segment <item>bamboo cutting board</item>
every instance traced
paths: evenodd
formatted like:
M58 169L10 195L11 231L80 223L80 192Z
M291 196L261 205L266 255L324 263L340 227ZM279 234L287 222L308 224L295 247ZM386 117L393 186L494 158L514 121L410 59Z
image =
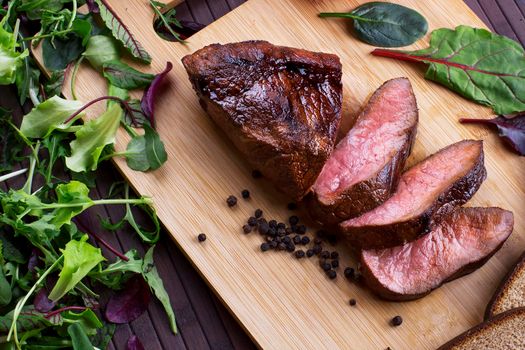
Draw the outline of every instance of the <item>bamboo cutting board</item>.
M170 160L160 169L147 175L130 170L122 159L115 162L139 193L153 196L160 219L194 265L257 343L266 349L383 349L389 346L393 349L432 349L480 321L487 301L510 264L525 247L524 221L525 175L523 159L509 152L493 133L482 127L460 125L457 121L461 116L488 117L492 111L468 101L434 83L423 79L424 67L371 56L372 47L356 40L349 32L349 21L319 19L316 14L323 11L348 11L364 1L337 0L251 0L190 38L187 45L162 41L152 29L153 14L146 0L111 0L111 5L155 59L152 65L141 70L160 72L168 60L174 63L169 85L156 106L157 129L165 143ZM298 260L285 253L259 251L260 235L242 235L240 227L255 208L263 208L266 217L286 219L291 214L286 208L287 200L263 180L253 180L250 175L251 170L231 144L201 109L179 59L210 43L223 43L260 38L278 44L338 54L343 64L344 107L343 115L345 131L368 96L387 79L400 76L410 77L421 110L417 141L410 162L415 162L449 144L465 138L484 139L488 178L468 205L499 206L513 211L516 219L515 232L499 253L477 272L448 284L422 299L413 302L397 303L381 301L363 288L347 282L342 276L342 268L335 283L327 279L314 258ZM462 24L485 27L461 0L435 1L400 0L396 2L418 10L428 19L430 30ZM102 79L86 65L81 68L77 78L77 97L84 102L105 94L106 86ZM246 187L253 194L250 201L239 200L239 205L232 210L226 206L225 199L229 194L237 194ZM339 247L342 266L354 265L344 247ZM401 315L405 322L395 329L387 324L394 315ZM119 131L117 150L124 149L128 139L124 131ZM209 239L202 244L197 243L196 235L204 231ZM428 44L428 36L410 48L422 48ZM357 307L348 306L349 297L357 299Z

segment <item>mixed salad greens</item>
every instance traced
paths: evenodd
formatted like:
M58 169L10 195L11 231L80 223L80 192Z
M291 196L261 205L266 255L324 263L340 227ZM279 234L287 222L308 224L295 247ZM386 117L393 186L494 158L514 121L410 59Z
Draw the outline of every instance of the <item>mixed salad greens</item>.
M168 61L165 70L156 75L144 73L121 61L123 54L141 64L149 64L153 59L104 0L3 0L0 12L0 85L16 85L21 105L30 103L34 106L17 125L7 109L0 108L0 172L0 181L23 175L28 176L23 186L0 192L0 349L73 349L106 348L118 323L128 323L144 312L153 293L164 306L172 331L176 332L175 317L167 294L153 261L154 244L158 241L160 226L149 197L131 198L128 185L120 185L121 198L116 198L114 190L104 199L92 199L89 195L95 172L101 162L116 157L125 157L130 168L139 171L159 169L168 157L154 123L154 104L159 88L172 66ZM121 253L89 230L79 217L80 213L95 205L125 205L125 216L116 224L102 217L102 225L110 231L126 225L151 247L142 258L135 249ZM108 94L89 102L63 99L61 92L66 74L71 74L71 91L75 98L75 76L81 63L89 64L107 79ZM131 139L125 151L117 153L113 147L120 125L128 132ZM144 229L135 218L133 207L139 208L151 218L153 229ZM96 103L107 103L106 112L83 121L87 108ZM30 53L30 48L41 45L46 74L42 73ZM100 306L99 294L109 292L112 296L106 306ZM141 100L130 98L130 90L145 90ZM106 247L115 256L104 256L96 244ZM151 1L151 5L158 13L164 4ZM80 13L77 9L86 4L90 12ZM165 22L173 23L173 12Z

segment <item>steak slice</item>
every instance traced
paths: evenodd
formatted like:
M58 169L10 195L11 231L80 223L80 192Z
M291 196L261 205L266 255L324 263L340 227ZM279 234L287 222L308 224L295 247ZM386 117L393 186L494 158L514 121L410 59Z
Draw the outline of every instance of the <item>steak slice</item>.
M354 126L340 142L324 166L312 189L308 202L311 215L319 223L330 226L350 218L355 217L376 207L388 199L397 185L406 160L410 153L415 138L418 119L417 103L410 82L407 78L397 78L385 82L372 96L358 118Z
M356 218L350 219L341 223L340 227L346 238L355 246L362 249L383 248L397 246L416 239L430 229L434 223L457 206L464 204L472 197L479 188L486 176L483 158L483 145L481 141L465 140L448 146L417 164L402 175L398 186L393 196L380 206Z
M366 250L361 252L361 267L364 279L368 286L381 297L392 300L407 300L419 298L427 294L444 283L469 273L481 266L499 249L511 233L513 228L513 216L512 212L497 208L458 208L443 219L431 232L415 241L397 247L380 250Z
M182 59L192 84L200 99L201 105L247 159L253 167L259 170L281 190L296 200L301 199L310 189L333 149L340 121L342 100L341 63L335 55L273 45L264 41L248 41L223 45L215 44L205 47Z

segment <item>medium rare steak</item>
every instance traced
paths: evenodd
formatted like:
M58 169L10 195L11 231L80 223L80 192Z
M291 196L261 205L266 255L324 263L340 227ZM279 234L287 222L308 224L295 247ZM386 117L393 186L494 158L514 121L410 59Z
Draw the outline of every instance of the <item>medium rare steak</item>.
M325 225L337 224L349 218L357 216L378 206L388 199L397 185L406 160L410 153L415 138L418 119L417 103L409 80L404 77L386 81L372 96L358 118L354 126L340 142L324 166L312 189L308 202L311 215L318 222Z
M501 246L512 232L513 226L513 213L499 208L459 208L453 212L447 215L431 232L415 241L397 247L380 250L366 250L361 252L361 268L365 282L376 293L384 298L392 300L408 300L421 297L429 293L443 283L462 276L473 271L485 263Z
M252 165L261 172L285 193L297 200L302 198L310 189L333 149L340 121L342 100L341 63L335 55L273 45L264 41L249 41L223 45L215 44L205 47L182 59L192 84L200 99L201 105Z
M486 176L486 171L484 165L483 146L481 141L465 140L448 146L417 164L402 175L398 186L393 196L380 206L358 217L342 222L339 226L345 235L354 246L364 249L393 247L416 239L430 229L435 222L458 206L467 202L479 188Z

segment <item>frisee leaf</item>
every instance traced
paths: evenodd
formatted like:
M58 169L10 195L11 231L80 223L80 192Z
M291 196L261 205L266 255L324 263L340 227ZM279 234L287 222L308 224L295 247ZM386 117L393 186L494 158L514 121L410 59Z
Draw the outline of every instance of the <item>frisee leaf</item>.
M455 30L443 28L431 32L430 48L414 51L398 51L379 49L374 50L372 54L380 56L415 62L421 62L429 65L424 78L435 81L478 103L490 106L498 114L509 114L525 110L525 51L519 43L500 35L492 33L484 29L479 29L466 26L458 26Z
M104 64L102 69L104 77L113 85L122 89L131 90L145 87L150 85L155 76L156 75L141 72L120 61L112 61Z
M486 124L496 126L500 137L518 154L525 157L525 111L515 116L510 116L508 117L501 115L493 119L478 119L464 118L460 119L460 123L473 123Z
M133 56L134 57L146 63L151 63L151 57L123 22L105 0L95 0L99 8L100 14L106 25L111 31L114 37L123 43L124 47L126 47Z
M319 17L336 17L353 19L353 23L356 34L363 41L372 45L383 47L398 47L410 45L420 38L425 35L428 29L428 24L425 18L416 11L407 7L393 3L379 2L368 2L347 13L321 13Z

